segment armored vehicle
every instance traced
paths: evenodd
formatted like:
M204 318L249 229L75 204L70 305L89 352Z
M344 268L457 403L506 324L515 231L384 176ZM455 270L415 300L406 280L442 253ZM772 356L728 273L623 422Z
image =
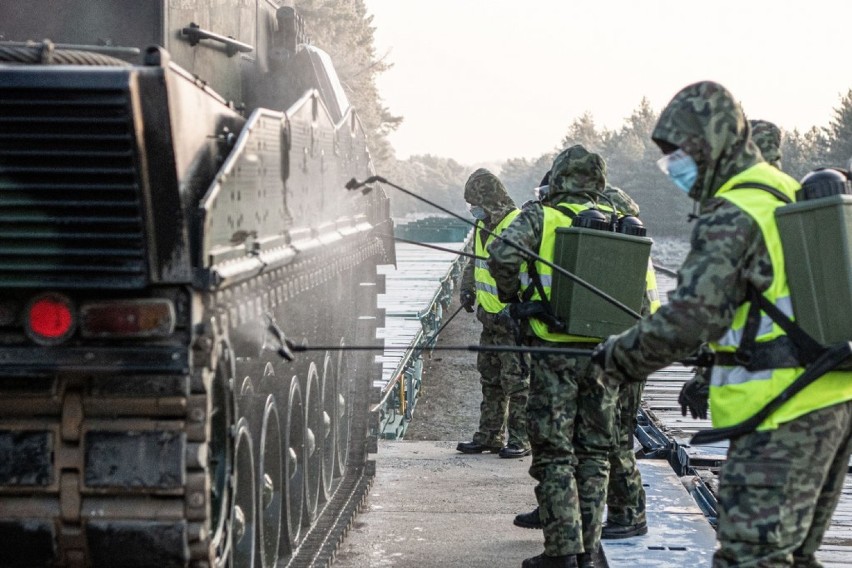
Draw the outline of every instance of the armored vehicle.
M370 482L369 390L377 369L374 353L336 350L302 353L292 361L283 337L308 345L374 344L383 317L375 301L384 284L375 267L394 261L388 201L381 191L348 192L344 182L373 173L365 135L326 53L307 44L302 20L291 5L275 0L32 0L0 4L0 347L0 567L259 567L323 565Z

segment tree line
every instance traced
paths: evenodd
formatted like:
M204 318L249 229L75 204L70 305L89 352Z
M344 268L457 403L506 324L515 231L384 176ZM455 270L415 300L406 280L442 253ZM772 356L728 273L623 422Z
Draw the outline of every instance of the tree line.
M376 86L376 78L391 66L375 49L373 18L368 14L363 0L297 0L296 7L305 19L314 44L330 53L344 86L369 136L371 152L377 173L398 184L459 213L466 212L461 189L474 168L447 157L428 155L412 156L404 160L397 159L387 137L402 123L403 117L394 115L385 105ZM574 119L561 140L555 142L553 150L533 158L513 158L488 166L501 179L518 205L533 197L532 189L536 187L559 151L573 144L581 144L605 157L609 183L627 191L640 205L642 217L652 236L687 236L691 227L684 221L694 207L692 201L675 187L656 167L655 162L662 154L649 137L659 115L644 97L619 129L598 128L592 114L586 113ZM803 132L796 130L782 132L782 169L798 180L817 166L846 166L852 156L852 92L851 88L834 108L827 126L814 126ZM392 215L398 217L417 212L435 212L428 205L398 192L391 194ZM775 121L770 117L756 115L751 117Z

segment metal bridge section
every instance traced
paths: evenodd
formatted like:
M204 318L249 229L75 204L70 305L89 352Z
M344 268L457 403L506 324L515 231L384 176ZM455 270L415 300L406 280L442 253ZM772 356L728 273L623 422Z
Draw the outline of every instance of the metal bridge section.
M379 296L379 307L385 310L385 328L379 331L379 338L384 339L386 351L379 358L382 365L382 379L373 382L377 401L371 408L379 415L379 436L388 439L402 438L412 417L421 385L422 353L430 351L442 323L448 316L447 311L465 259L455 254L398 242L396 248L397 268L379 269L385 276L385 294ZM469 226L455 219L443 217L429 217L398 225L395 231L396 236L415 241L437 244L443 248L462 251L470 231Z
M488 568L515 565L541 551L541 533L512 526L513 515L536 506L532 480L528 477L529 458L502 461L492 454L464 455L454 451L455 441L419 442L399 440L412 413L420 378L418 361L440 321L443 295L452 292L452 254L399 245L397 271L387 274L387 292L381 301L387 310L386 345L407 345L408 351L386 351L382 358L384 378L375 385L384 402L375 409L380 415L383 441L376 457L376 482L334 563L342 568L405 563L424 567L461 566ZM638 568L709 566L716 544L716 492L719 469L725 460L727 444L692 447L689 441L695 432L711 427L710 421L682 417L677 399L682 383L692 377L693 369L674 364L649 376L636 433L635 449L647 496L648 534L635 538L602 541L601 566L631 566ZM817 556L828 567L849 566L852 555L852 473ZM658 273L659 289L664 292L674 288L673 278ZM405 238L418 239L407 232Z

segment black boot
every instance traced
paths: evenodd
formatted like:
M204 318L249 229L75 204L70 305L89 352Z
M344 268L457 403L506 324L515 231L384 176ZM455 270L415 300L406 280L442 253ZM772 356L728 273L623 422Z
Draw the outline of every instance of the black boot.
M616 523L608 522L603 525L601 535L601 539L620 539L643 535L648 533L647 523L643 521L639 523L631 525L623 525Z
M595 568L597 565L595 561L595 555L591 553L584 553L576 555L576 565L580 568Z
M533 511L516 515L513 522L517 526L524 528L535 529L541 529L542 527L538 506Z
M508 444L508 445L500 449L499 454L499 458L518 458L526 456L530 454L531 452L530 448L526 448L512 444Z
M503 447L499 445L495 446L488 446L475 441L469 442L460 442L457 446L457 451L467 454L483 453L484 452L498 453Z
M522 568L577 568L577 561L575 555L549 556L542 554L535 557L525 559L522 563Z

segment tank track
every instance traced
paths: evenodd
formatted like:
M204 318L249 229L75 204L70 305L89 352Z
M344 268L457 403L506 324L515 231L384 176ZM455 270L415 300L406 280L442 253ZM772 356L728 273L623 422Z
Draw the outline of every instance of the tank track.
M0 396L0 462L0 540L20 544L0 549L0 566L114 566L116 557L140 559L132 565L184 566L191 556L207 555L204 542L207 514L206 433L207 396L190 392L185 349L166 349L159 353L138 352L137 357L160 361L162 373L137 376L105 372L64 371L58 378L38 377L5 380ZM107 356L90 351L82 357L91 360Z

